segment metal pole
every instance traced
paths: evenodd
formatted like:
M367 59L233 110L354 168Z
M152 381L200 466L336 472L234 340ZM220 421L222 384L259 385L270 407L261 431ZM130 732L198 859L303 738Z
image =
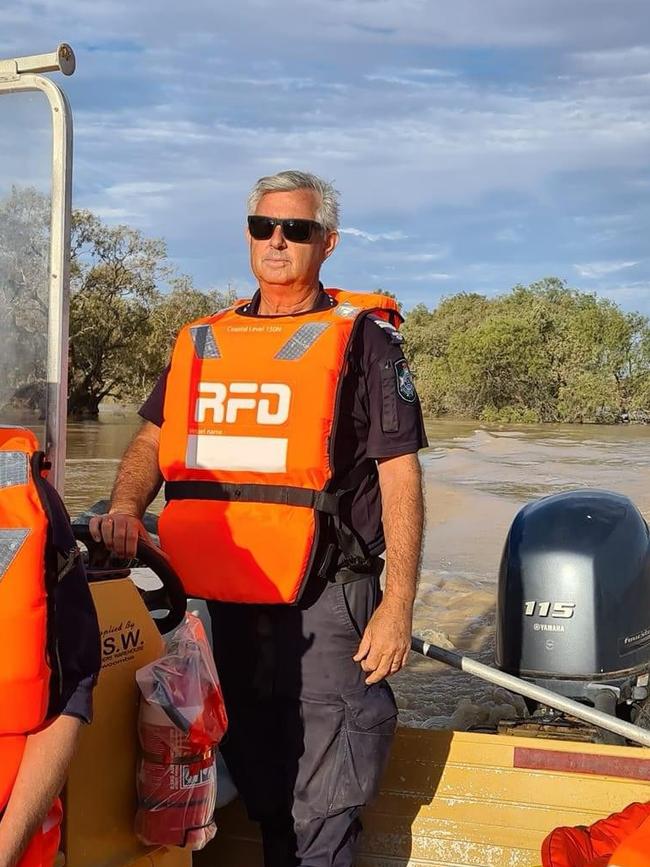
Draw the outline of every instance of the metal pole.
M446 664L491 683L536 701L630 740L645 746L650 746L650 732L553 692L473 660L456 652L432 645L413 635L411 643L411 649L424 656Z
M48 388L56 393L48 396L47 440L46 447L52 452L52 483L63 497L64 489L67 419L69 309L71 210L72 144L73 139L71 110L65 95L57 87L52 95L53 140L50 271L50 297L48 335ZM50 411L50 397L55 398Z
M63 42L54 53L0 60L0 94L40 90L46 96L51 110L52 124L51 236L50 241L49 275L48 341L45 440L42 446L52 464L50 480L62 496L64 484L66 441L70 252L72 164L72 115L66 96L54 82L37 73L48 71L59 71L69 76L75 71L75 56L70 46Z
M58 46L57 51L46 54L26 56L15 58L0 60L0 73L19 75L27 73L38 73L59 71L66 75L72 75L75 69L75 57L72 49L67 43L63 43Z

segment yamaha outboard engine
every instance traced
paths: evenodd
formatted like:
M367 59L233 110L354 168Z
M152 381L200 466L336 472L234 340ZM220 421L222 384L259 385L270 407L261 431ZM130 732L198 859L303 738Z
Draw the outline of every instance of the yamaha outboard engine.
M550 496L528 505L518 513L508 534L501 562L498 591L496 646L496 664L502 669L554 691L621 716L630 716L630 706L647 698L650 663L650 555L648 526L632 502L622 495L598 490L582 490Z

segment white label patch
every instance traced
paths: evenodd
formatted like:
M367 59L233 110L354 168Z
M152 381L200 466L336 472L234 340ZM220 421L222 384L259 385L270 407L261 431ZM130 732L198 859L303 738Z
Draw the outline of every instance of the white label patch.
M214 470L255 471L270 473L279 473L286 472L287 464L288 438L207 435L189 435L187 444L186 465L191 468Z

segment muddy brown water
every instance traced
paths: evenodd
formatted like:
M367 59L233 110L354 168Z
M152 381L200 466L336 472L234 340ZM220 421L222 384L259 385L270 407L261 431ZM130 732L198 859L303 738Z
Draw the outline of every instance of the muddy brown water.
M553 492L594 486L628 495L646 517L650 517L650 426L525 426L513 428L488 428L473 422L429 420L426 426L431 447L421 453L426 482L427 522L422 571L415 613L414 632L434 640L448 637L456 647L485 662L492 662L496 577L502 546L510 523L522 504ZM420 726L465 728L473 723L490 724L521 711L521 701L502 690L414 656L406 669L392 679L403 723ZM119 457L139 424L136 415L103 414L97 422L69 423L66 471L66 502L73 515L109 494Z

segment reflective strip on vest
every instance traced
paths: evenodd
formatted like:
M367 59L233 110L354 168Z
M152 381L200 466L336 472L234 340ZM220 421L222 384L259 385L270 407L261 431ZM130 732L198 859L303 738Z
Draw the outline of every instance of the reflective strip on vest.
M18 485L26 484L28 477L28 457L26 453L13 452L0 452L0 488L12 487Z
M198 358L220 358L220 353L209 325L203 325L190 328L190 330L196 353Z
M20 549L31 531L27 528L9 530L5 529L0 529L0 581L2 580L18 554Z
M302 325L276 355L274 358L284 360L295 360L302 357L324 331L329 327L329 323L323 323L315 322Z
M240 315L236 306L183 328L177 338L168 375L159 453L161 472L166 482L215 482L230 486L275 486L327 492L337 487L330 451L335 440L340 387L347 364L350 343L363 313L372 312L379 317L400 320L395 302L386 296L328 290L333 303L330 308L292 316L254 317ZM160 541L189 594L203 598L242 602L283 603L296 601L315 563L322 521L316 509L293 503L238 501L229 496L226 500L175 498L166 505L159 522Z

